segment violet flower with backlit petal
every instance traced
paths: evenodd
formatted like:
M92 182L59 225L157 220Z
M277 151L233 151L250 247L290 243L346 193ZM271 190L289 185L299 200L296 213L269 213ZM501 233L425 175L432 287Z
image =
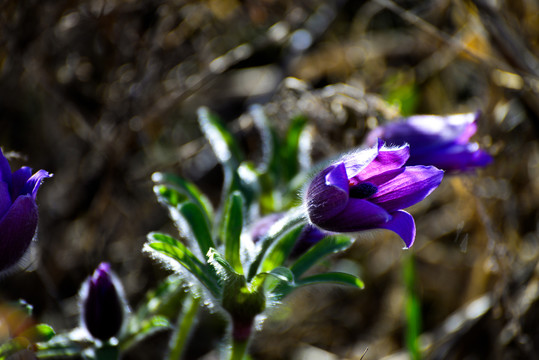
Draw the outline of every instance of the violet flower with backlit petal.
M8 162L0 149L0 272L8 269L19 262L28 249L35 234L38 221L38 212L36 202L37 192L44 178L53 176L44 170L40 170L32 175L32 170L28 167L22 167L18 170L12 173Z
M443 177L443 171L431 166L404 166L409 157L409 146L388 149L380 139L374 147L343 156L340 160L317 174L308 187L305 196L305 204L309 218L312 224L324 230L334 232L354 232L371 229L387 229L395 232L403 239L406 249L413 245L415 237L415 222L410 214L402 210L421 201L427 196L440 184Z
M95 271L93 275L87 279L82 288L81 293L81 319L84 326L93 337L102 341L106 341L113 337L118 335L122 327L126 310L125 302L121 285L112 272L108 263L101 263Z
M478 144L470 142L470 138L477 132L477 121L482 113L478 112L444 116L428 115L419 115L413 116L375 128L367 136L366 142L368 146L374 145L379 138L391 145L410 144L410 158L405 165L432 165L447 171L465 171L475 167L487 166L492 161L492 157L485 151L480 149Z

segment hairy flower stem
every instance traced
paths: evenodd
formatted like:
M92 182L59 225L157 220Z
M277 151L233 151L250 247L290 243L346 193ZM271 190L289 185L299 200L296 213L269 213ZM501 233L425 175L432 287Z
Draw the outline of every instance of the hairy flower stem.
M172 339L170 348L170 352L167 359L170 360L177 360L181 359L187 340L191 332L194 321L198 312L201 299L199 296L194 296L189 293L185 299L177 321L177 327Z
M244 357L251 337L253 326L253 320L239 320L235 319L237 320L232 320L232 343L230 356L230 360L242 360Z
M233 340L232 345L231 353L230 356L230 360L243 360L245 353L247 348L248 340Z

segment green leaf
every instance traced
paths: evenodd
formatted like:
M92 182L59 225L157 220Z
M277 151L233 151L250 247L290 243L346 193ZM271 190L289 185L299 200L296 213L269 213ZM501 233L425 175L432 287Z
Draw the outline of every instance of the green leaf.
M255 259L249 267L248 278L249 281L255 277L263 260L265 259L267 251L276 240L300 224L305 224L305 215L303 210L299 207L297 208L290 209L288 213L271 227L268 233L264 238L260 240L261 244L261 248Z
M209 226L200 208L196 205L190 202L179 204L178 211L188 223L191 229L191 231L196 240L203 255L207 254L210 248L215 247L212 238Z
M358 278L352 275L346 273L336 272L328 272L307 277L300 280L296 280L296 285L299 286L328 283L335 283L339 284L348 285L362 289L364 288L364 283Z
M176 261L195 276L205 286L215 295L218 296L220 292L220 289L214 272L197 258L184 244L173 238L165 234L157 233L150 233L148 236L148 242L146 245L150 249L156 251L169 257Z
M290 268L296 278L301 277L309 268L328 255L347 249L353 242L351 238L341 235L334 235L332 236L327 236L315 245L296 260Z
M51 358L55 359L80 355L82 351L82 346L84 341L81 341L80 336L76 334L76 330L69 333L57 335L45 342L37 342L35 355L40 359L45 358ZM87 339L86 343L90 346L90 342Z
M198 108L198 120L202 131L212 148L214 153L219 161L227 171L236 169L243 158L243 156L239 146L233 136L225 127L218 117L210 112L208 108L204 107Z
M250 107L249 112L253 118L255 126L258 128L261 142L262 156L262 160L257 169L259 173L271 173L276 178L278 178L281 171L281 167L282 165L279 160L279 140L275 131L270 125L268 120L264 112L263 107L257 104Z
M269 250L267 254L262 263L261 271L265 272L269 271L277 267L281 266L285 262L293 248L304 226L300 225L293 228L276 241L273 245Z
M225 281L227 276L232 275L238 275L230 263L216 250L212 248L208 253L209 257L209 263L214 267L217 272L218 276L220 276L220 280ZM224 275L220 270L219 265L224 271L225 269Z
M46 324L37 324L26 330L18 336L21 336L27 338L33 342L46 341L50 340L51 338L55 336L55 332L54 332L53 328Z
M279 301L295 289L294 277L291 271L285 267L278 267L268 272L259 273L253 280L252 287L259 289L264 287L266 292L270 294L273 300Z
M157 184L166 185L166 189L173 189L189 198L189 200L201 208L208 219L208 223L211 224L213 217L213 208L208 198L200 191L196 185L176 175L157 172L152 175L152 180ZM178 199L170 199L174 201L173 206L177 206L181 202L178 195L174 194Z
M301 114L292 119L288 131L286 135L285 144L282 148L282 157L284 161L284 175L286 180L290 180L299 173L298 151L299 153L301 135L307 123L307 118Z
M157 315L142 320L137 323L135 328L131 329L135 331L133 331L128 334L128 336L125 336L120 339L120 346L122 350L125 350L136 344L145 338L159 331L169 329L172 327L169 320L163 316Z
M240 258L240 239L243 223L243 198L240 192L235 191L230 196L225 207L223 222L223 231L221 236L224 240L225 244L225 257L235 271L239 274L243 274L243 269Z

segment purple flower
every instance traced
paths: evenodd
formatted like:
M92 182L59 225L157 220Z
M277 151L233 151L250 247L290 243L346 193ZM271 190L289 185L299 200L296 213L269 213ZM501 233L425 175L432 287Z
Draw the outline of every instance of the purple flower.
M471 143L470 138L477 132L477 122L481 114L478 110L477 112L444 116L428 115L418 115L405 118L400 121L390 123L372 130L367 136L366 142L369 147L375 144L379 138L391 145L410 144L410 157L406 165L432 165L447 171L465 171L475 167L485 166L492 161L492 157L485 151L480 149L477 143Z
M120 333L125 315L126 307L122 287L112 272L108 263L101 263L95 271L93 276L89 277L83 285L81 292L81 316L83 325L93 337L102 341L106 341Z
M43 179L53 175L44 170L40 170L32 175L32 169L28 167L22 167L18 170L12 173L8 162L0 149L0 271L3 271L13 266L21 259L28 249L35 234L38 221L38 212L36 202L37 192Z
M392 230L402 238L407 248L413 245L415 237L415 225L413 217L408 213L402 210L422 200L439 185L443 177L443 171L431 166L403 166L409 158L409 149L407 145L395 148L387 148L381 139L376 146L343 156L340 160L323 170L315 176L306 191L305 202L309 218L312 224L324 230L334 232L353 232L378 228Z

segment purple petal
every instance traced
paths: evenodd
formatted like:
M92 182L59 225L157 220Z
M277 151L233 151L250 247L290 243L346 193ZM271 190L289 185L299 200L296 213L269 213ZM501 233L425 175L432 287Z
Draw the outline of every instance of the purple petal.
M0 182L0 219L1 219L3 215L7 212L12 203L11 198L8 187L8 184L4 182Z
M363 181L371 177L390 170L401 168L405 164L409 157L410 150L408 145L392 148L381 147L377 157L370 163L359 173L355 176L353 180L358 182Z
M341 162L328 168L321 172L313 179L308 188L306 196L308 213L310 220L314 223L324 222L342 211L346 207L348 200L348 180L344 163Z
M443 171L431 166L406 166L404 171L385 183L378 186L378 192L368 199L382 207L390 213L413 205L422 200L427 196L441 183L443 176Z
M454 145L437 149L433 149L428 151L418 151L413 153L408 163L410 165L415 165L426 164L433 165L439 168L450 171L464 171L476 167L482 167L487 165L492 162L492 158L486 151L479 149L478 143L470 143L472 144Z
M11 193L12 199L15 199L17 196L22 194L22 191L27 182L32 175L32 168L24 166L19 169L12 174L12 189Z
M0 180L6 182L10 188L11 184L11 180L12 176L11 173L11 169L8 161L3 154L1 148L0 151Z
M44 170L40 170L30 177L21 191L22 194L31 194L35 200L37 193L38 190L44 178L52 177L53 175Z
M5 270L18 262L26 252L31 242L36 230L38 218L37 206L32 196L29 195L25 196L19 196L0 221L0 271Z
M385 223L380 225L379 228L387 229L392 231L399 235L405 244L405 248L410 248L413 244L415 239L416 231L415 222L413 218L410 214L402 210L400 210L395 212L391 213L392 219Z
M337 232L353 232L375 228L391 219L391 215L381 207L366 200L360 199L353 199L351 198L343 211L332 218L320 223L312 223L325 230Z

